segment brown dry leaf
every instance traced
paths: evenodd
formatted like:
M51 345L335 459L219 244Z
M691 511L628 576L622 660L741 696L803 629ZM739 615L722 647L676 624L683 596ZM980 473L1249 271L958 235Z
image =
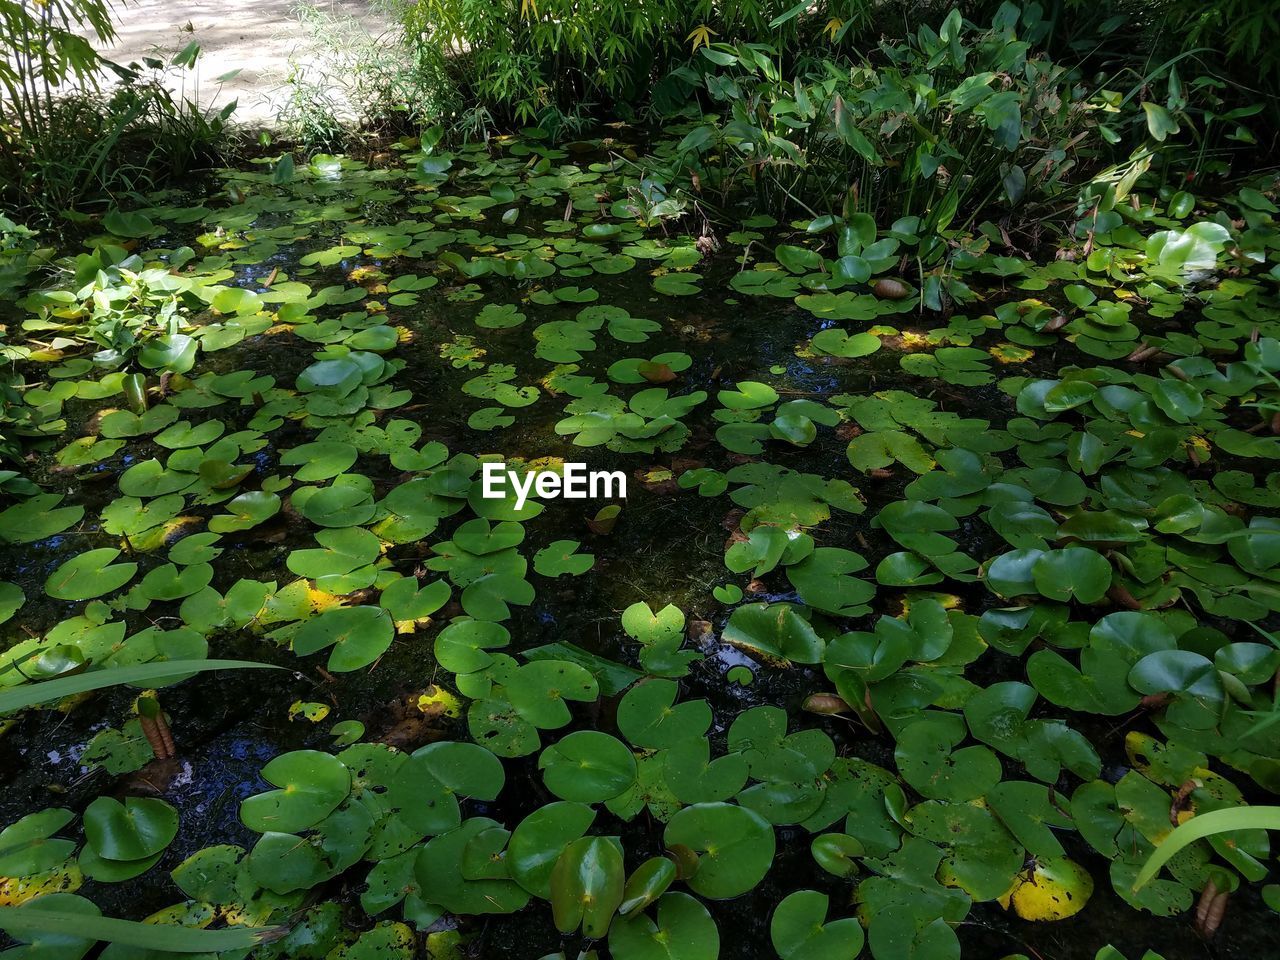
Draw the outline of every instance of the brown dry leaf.
M661 384L672 382L676 379L676 375L669 365L662 363L656 363L649 361L638 364L637 371L648 383Z

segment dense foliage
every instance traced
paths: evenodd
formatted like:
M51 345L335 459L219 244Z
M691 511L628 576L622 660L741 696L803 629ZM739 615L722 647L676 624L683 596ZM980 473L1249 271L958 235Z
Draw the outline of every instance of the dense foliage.
M1002 16L1003 0L978 0L957 5L919 0L829 0L809 5L770 0L733 0L727 3L603 0L588 3L524 0L518 4L494 4L465 0L389 0L411 46L451 52L447 68L469 111L551 127L592 115L636 120L649 108L661 116L682 109L686 103L679 73L698 62L697 50L713 43L767 44L777 53L784 76L800 73L824 59L855 67L864 66L878 42L908 42L921 26L934 28L952 11L973 23L988 24ZM1054 0L1018 5L1022 17L1038 26L1032 39L1054 58L1113 81L1146 84L1178 62L1188 80L1200 78L1244 107L1256 98L1234 94L1230 87L1270 97L1278 92L1274 81L1280 62L1267 38L1273 12L1266 0L1235 0L1207 5L1176 0Z
M199 91L185 87L176 96L163 81L167 71L187 72L195 66L200 47L191 43L167 62L153 57L124 67L107 61L89 40L105 45L115 37L108 0L0 0L0 92L0 200L9 210L32 211L43 217L76 217L75 205L115 192L147 189L219 159L227 136L226 122L235 104L216 112L200 106ZM109 71L117 83L109 89L100 89Z
M1198 840L1139 893L1135 874L1181 818L1242 804L1247 791L1280 791L1280 728L1268 722L1280 648L1246 628L1276 610L1271 438L1277 233L1270 184L1242 190L1221 207L1183 193L1095 207L1075 225L1069 258L1042 265L1006 249L988 225L958 241L941 290L988 290L991 308L915 326L930 293L892 275L933 238L913 216L882 226L864 211L776 227L758 216L734 233L726 293L760 301L801 336L790 358L763 364L747 349L713 395L708 362L730 342L662 319L723 281L694 236L670 233L683 211L617 153L580 166L549 145L514 141L501 148L407 154L404 167L377 169L335 158L224 175L226 189L196 207L161 203L107 215L91 251L63 261L62 280L26 292L8 354L30 384L8 411L8 449L45 448L31 482L14 475L0 527L10 557L42 544L51 556L4 586L7 616L34 632L3 654L3 683L16 691L72 673L152 664L146 686L170 685L234 636L256 636L258 657L319 658L334 679L401 663L435 742L385 740L346 710L332 752L317 737L272 759L238 817L256 839L164 860L181 818L163 799L96 799L84 813L84 845L58 838L73 816L55 808L27 816L7 831L9 899L59 911L97 911L79 895L168 864L182 900L152 920L273 927L334 883L353 883L372 926L323 895L271 953L315 940L343 956L405 956L439 918L511 913L548 898L555 928L603 942L618 960L649 957L659 941L690 957L715 957L725 931L707 905L747 895L775 871L776 830L811 839L813 865L771 913L773 947L782 955L899 957L905 937L919 957L957 957L957 923L992 900L1033 921L1075 915L1102 883L1143 912L1176 915L1202 893L1265 880L1270 846L1255 827ZM566 508L480 498L476 450L517 458L533 445L527 469L552 469L577 446L632 461L645 498L724 501L732 526L719 575L624 603L616 652L535 631L520 609L555 609L556 578L592 579L640 503L589 515L593 550L541 517ZM80 762L124 774L164 754L158 693L88 743ZM462 433L404 414L441 389L459 390L469 412ZM650 303L634 313L600 294L649 263ZM238 574L226 559L267 544L284 563L267 576ZM115 494L91 506L66 478L105 471ZM1089 717L1119 717L1119 739L1086 737ZM411 387L430 356L443 362L429 394ZM331 707L300 699L290 712L320 722ZM507 784L522 769L546 799ZM605 699L616 721L580 709ZM1119 749L1125 775L1102 778ZM725 700L724 683L760 692Z

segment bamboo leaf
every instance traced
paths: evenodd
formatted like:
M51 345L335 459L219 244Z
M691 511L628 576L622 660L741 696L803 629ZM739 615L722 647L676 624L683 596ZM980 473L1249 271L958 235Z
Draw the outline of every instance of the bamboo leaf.
M249 661L212 659L208 660L173 660L144 664L136 666L111 668L19 686L0 694L0 715L74 695L120 684L151 683L166 678L177 678L185 674L226 669L285 669L273 665Z
M802 0L802 2L797 4L783 13L774 18L769 24L769 29L774 29L795 18L807 9L810 5L809 0Z

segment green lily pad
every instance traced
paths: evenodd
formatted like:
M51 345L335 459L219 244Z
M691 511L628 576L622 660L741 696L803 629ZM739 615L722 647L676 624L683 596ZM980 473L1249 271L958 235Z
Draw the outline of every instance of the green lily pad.
M282 895L311 888L329 878L333 872L316 845L294 834L267 831L257 842L246 859L246 866L254 882L272 893Z
M379 598L379 605L399 624L410 622L424 621L450 601L451 591L448 583L443 580L436 580L421 587L416 577L403 577L385 586Z
M771 941L781 960L845 960L856 957L861 950L864 942L863 928L856 917L826 922L830 899L824 894L810 890L802 890L789 894L776 907L770 925Z
M650 679L631 688L618 706L618 729L633 745L649 748L671 747L684 740L703 738L712 721L711 708L704 699L675 704L679 686L671 680Z
M646 602L641 601L631 605L624 610L621 620L622 626L629 636L644 644L654 644L683 634L685 623L684 613L674 605L668 604L655 613Z
M737 607L731 615L722 636L724 641L776 660L804 663L816 663L821 661L824 644L811 625L793 604L758 602Z
M327 488L303 488L294 493L291 501L294 508L307 519L321 527L349 527L367 523L373 518L375 511L372 494L365 484L343 475Z
M115 591L130 581L137 572L138 564L130 562L116 564L112 563L122 551L115 548L99 548L84 552L61 564L48 578L45 585L45 591L51 598L65 600L89 600Z
M821 353L836 357L852 359L870 355L881 348L881 339L870 333L859 333L851 335L842 329L828 328L815 335L811 341L812 348Z
M0 581L0 623L3 623L9 619L22 607L26 600L25 595L19 585L6 581Z
M693 272L674 272L659 275L654 278L652 284L654 291L670 296L693 296L702 291L698 284L701 279L701 275Z
M1213 661L1190 650L1164 650L1148 654L1134 665L1128 676L1128 683L1140 693L1149 695L1167 693L1175 694L1175 700L1166 710L1170 721L1194 729L1210 729L1218 724L1225 699L1225 692L1220 674Z
M744 595L742 589L735 584L723 584L713 588L712 593L716 600L727 605L734 605L741 601Z
M1069 547L1064 549L1047 551L1034 561L1031 571L1034 584L1041 594L1054 600L1067 601L1073 597L1084 603L1093 603L1103 599L1112 582L1112 569L1106 558L1092 549L1081 547Z
M475 320L477 326L488 329L506 329L518 326L524 322L526 318L524 314L519 311L515 305L486 304L478 313Z
M151 857L161 852L172 842L178 831L178 813L171 805L159 799L127 797L123 803L108 797L99 797L85 810L84 819L86 837L95 854L106 860L135 861Z
M551 876L551 902L555 924L560 933L571 933L581 927L584 937L597 940L607 934L615 912L622 902L625 883L625 876L621 845L616 839L601 837L580 837L567 845L554 865Z
M250 797L241 803L240 818L245 825L258 832L294 833L317 824L335 810L351 792L351 774L335 756L311 750L301 750L281 755L266 765L261 772L262 778L281 789Z
M529 814L513 831L507 847L507 859L512 878L533 895L549 900L551 896L551 878L554 867L565 847L571 842L584 835L595 818L595 812L585 804L566 801L554 801Z
M501 621L511 618L510 604L526 607L533 602L535 595L533 586L518 576L496 573L483 576L466 586L461 597L462 605L467 614L479 620Z
M720 955L720 939L716 925L706 908L695 898L681 892L669 892L658 900L655 920L642 913L614 921L608 942L611 955L617 960L716 960Z
M450 912L460 915L475 915L512 913L523 908L531 896L526 890L510 879L466 879L461 872L464 850L479 833L500 827L495 821L482 817L476 817L465 821L458 827L429 841L418 854L415 870L419 886L431 900Z
M348 443L330 441L307 443L283 452L280 458L280 465L300 467L294 474L297 480L307 483L330 479L343 473L355 463L358 453L356 448Z
M595 677L586 667L570 661L551 659L543 659L521 666L508 678L505 692L508 700L520 718L540 729L557 729L568 724L572 717L565 700L592 702L599 696L599 686Z
M385 610L372 606L355 606L328 609L305 621L294 635L294 651L300 656L306 656L332 646L327 666L333 672L348 672L360 669L373 663L390 647L394 634L393 625Z
M315 580L319 589L339 594L370 586L376 573L371 565L381 554L381 544L375 535L362 528L337 528L324 530L316 533L316 541L321 545L321 549L304 549L291 551L285 564L295 574Z
M777 391L769 385L752 381L740 381L735 390L721 390L718 395L718 400L724 407L734 410L750 410L769 407L775 404L779 398Z
M264 522L279 513L281 506L280 496L266 491L250 491L234 497L226 506L229 513L212 517L207 525L212 533L223 534L247 530Z
M626 881L622 902L618 905L618 912L621 917L626 917L644 910L659 899L677 879L677 870L673 860L665 856L656 856L650 858L640 865Z
M595 562L594 556L589 554L577 554L577 549L581 546L581 542L570 540L557 540L537 552L534 557L534 570L543 576L556 577L567 575L578 576L590 570Z
M922 795L936 799L958 801L972 800L982 796L1000 781L1002 773L1000 762L994 753L982 745L955 749L965 736L965 724L958 719L947 715L946 719L930 717L917 720L905 727L898 736L895 756L904 779Z
M538 761L548 789L561 799L582 803L599 803L620 795L632 785L637 775L635 757L625 744L610 735L595 731L586 730L572 733L544 750Z
M664 841L668 847L679 844L699 853L699 865L696 873L688 881L689 886L699 895L712 899L727 899L738 896L754 888L764 877L773 861L775 849L774 828L757 813L733 804L714 802L697 804L682 809L669 822L664 833Z
M27 877L46 872L66 861L75 851L74 841L58 838L54 835L75 818L70 811L59 808L50 808L20 818L0 832L0 876L13 877Z

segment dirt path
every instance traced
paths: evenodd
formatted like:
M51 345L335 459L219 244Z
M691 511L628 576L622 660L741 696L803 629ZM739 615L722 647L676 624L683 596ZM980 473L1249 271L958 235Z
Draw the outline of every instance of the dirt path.
M195 40L202 46L198 74L200 103L221 105L237 99L236 121L253 126L272 126L286 94L282 88L291 56L304 62L314 61L315 52L308 50L307 35L292 14L297 0L190 0L176 3L171 0L127 0L117 8L117 41L102 51L109 58L124 65L162 49L170 55ZM314 5L324 12L356 17L367 31L376 35L386 30L386 18L366 0L315 0ZM219 86L215 78L238 68L241 73ZM175 77L170 85L177 90L181 78ZM191 94L191 79L188 75L186 93Z

